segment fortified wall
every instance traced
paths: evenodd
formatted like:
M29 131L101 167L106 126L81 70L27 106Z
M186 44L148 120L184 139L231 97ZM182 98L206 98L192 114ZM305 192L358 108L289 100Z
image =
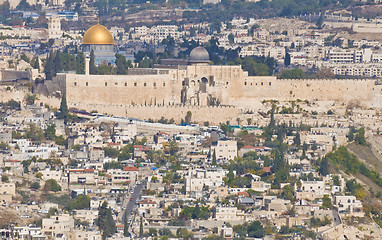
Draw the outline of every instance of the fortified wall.
M209 106L183 106L179 105L169 106L146 106L142 105L136 106L126 105L92 104L72 103L68 103L69 107L73 107L85 110L89 112L95 110L102 114L107 113L115 116L130 117L146 120L151 119L158 120L162 117L169 119L174 118L175 121L179 123L184 120L189 110L192 114L191 121L194 122L203 123L208 121L211 124L225 123L226 121L235 122L240 115L240 111L237 107L215 106L217 107Z
M375 80L369 79L287 79L283 79L255 77L247 77L243 84L243 90L242 99L236 99L236 101L250 101L250 99L263 100L267 100L272 99L284 101L300 99L312 101L316 100L323 101L338 101L346 104L347 103L355 100L360 102L367 107L372 108L382 108L382 85L377 85Z
M162 117L173 118L179 122L185 117L188 111L192 112L193 120L201 123L207 121L215 124L220 122L235 121L241 112L250 111L257 112L263 100L272 100L287 101L291 100L326 101L335 101L345 104L356 101L368 108L382 108L382 86L372 79L278 79L274 76L250 76L238 66L189 65L171 69L135 69L136 75L94 75L60 74L51 81L46 81L43 87L39 87L42 93L49 93L50 99L44 99L51 102L53 96L59 96L66 94L68 106L88 111L96 111L113 115L157 120Z

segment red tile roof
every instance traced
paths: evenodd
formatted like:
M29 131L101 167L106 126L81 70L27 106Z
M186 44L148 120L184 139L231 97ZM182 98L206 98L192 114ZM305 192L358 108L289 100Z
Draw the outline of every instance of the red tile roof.
M245 196L249 197L249 196L248 192L238 192L237 195L240 196Z
M6 161L9 162L16 162L14 163L19 162L21 161L17 160L13 160L9 159L9 160Z
M271 172L271 167L263 167L263 169L262 170L266 172Z
M122 170L125 171L138 171L138 168L136 167L126 167Z

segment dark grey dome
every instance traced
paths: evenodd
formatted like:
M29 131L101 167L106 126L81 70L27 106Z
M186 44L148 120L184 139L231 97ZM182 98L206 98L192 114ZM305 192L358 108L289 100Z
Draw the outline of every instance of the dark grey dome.
M194 62L197 61L205 62L210 60L208 51L204 48L199 46L193 49L190 54L190 60Z

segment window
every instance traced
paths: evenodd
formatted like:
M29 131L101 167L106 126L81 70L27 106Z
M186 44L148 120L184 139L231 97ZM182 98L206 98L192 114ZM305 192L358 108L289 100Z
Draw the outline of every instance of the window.
M156 83L153 83L153 86L156 87Z
M134 86L137 86L137 83L135 81Z
M78 83L74 82L74 86L77 86L77 84Z
M263 86L263 82L261 82L262 87Z
M146 83L144 83L144 87L146 87Z
M105 82L105 86L107 86L107 82Z
M271 82L269 82L269 86L271 86Z
M115 85L118 85L117 81L116 83L115 81Z
M163 83L163 86L165 86L165 83Z
M125 82L125 86L127 86L127 82Z
M86 86L88 86L88 82L86 82Z
M244 84L246 87L247 83L247 82L245 82Z

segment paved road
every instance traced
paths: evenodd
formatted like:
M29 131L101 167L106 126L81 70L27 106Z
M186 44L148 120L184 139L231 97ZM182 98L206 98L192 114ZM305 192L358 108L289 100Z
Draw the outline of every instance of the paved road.
M136 200L140 198L142 194L142 190L145 184L143 181L141 184L136 185L133 192L130 197L130 199L132 198L133 199L129 201L126 207L126 217L129 218L132 213L132 211L134 208L136 204Z
M338 210L333 209L332 211L333 213L334 223L334 227L335 227L341 224L341 222L339 214L337 211Z

